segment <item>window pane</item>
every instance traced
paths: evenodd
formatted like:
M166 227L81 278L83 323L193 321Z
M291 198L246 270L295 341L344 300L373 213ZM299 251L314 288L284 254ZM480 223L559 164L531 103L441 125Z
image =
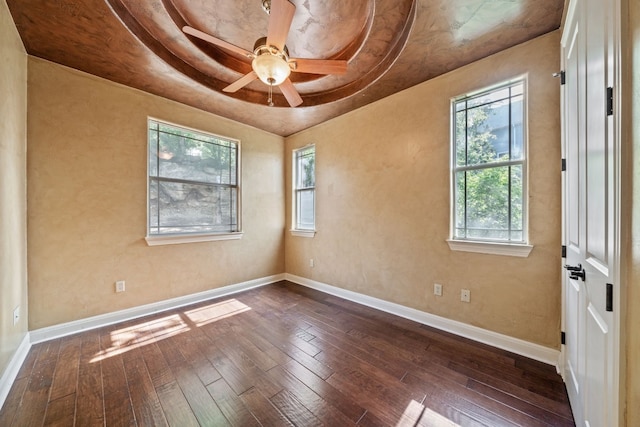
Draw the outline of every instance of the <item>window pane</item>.
M235 231L237 227L236 220L236 209L237 189L232 187L196 184L190 184L170 182L158 182L153 179L150 185L150 234L157 234L208 232Z
M314 147L310 147L310 148L302 150L296 152L297 163L297 188L304 188L313 187L315 184L315 151Z
M456 159L457 165L476 165L499 161L518 160L523 158L524 120L523 101L523 85L519 84L510 89L509 87L464 101L457 101L455 114L456 126ZM467 149L465 161L462 155L465 148ZM462 119L465 114L467 119L465 124ZM465 105L469 106L467 110L461 107ZM508 97L511 89L512 98Z
M455 199L455 226L454 237L459 238L466 238L466 205L465 201L466 181L466 172L456 172Z
M477 170L467 171L467 237L472 238L509 240L509 167L498 167Z
M229 147L227 148L228 154L228 160L225 164L228 171L227 174L227 182L233 185L237 185L237 146ZM221 182L225 182L221 176Z
M521 165L511 166L511 234L510 239L513 241L524 241L524 236L523 227L524 229L523 214L524 210L522 192L524 183L523 182L523 175L522 173L523 169Z
M473 108L485 104L489 104L498 101L506 99L509 97L509 88L505 87L500 89L481 94L477 96L471 98L467 100L468 108Z
M510 109L508 100L493 103L486 106L488 113L486 121L486 130L489 134L490 145L493 151L490 156L487 156L487 161L508 161L510 157Z
M187 137L166 133L160 133L159 154L159 176L167 178L194 181L213 183L235 184L236 168L235 159L237 150L233 147L205 142Z
M159 201L158 196L158 182L155 180L150 180L149 185L149 234L156 234L159 232L158 227L159 224L158 219L158 205Z
M315 194L315 190L302 190L297 192L297 205L298 209L297 216L298 220L297 229L315 229L315 216L314 212Z
M456 112L455 117L455 132L456 154L456 162L457 166L462 166L466 165L466 110L462 111ZM460 103L463 105L465 103Z
M497 152L495 144L496 137L492 132L492 128L489 119L493 112L490 105L483 106L467 110L466 132L467 144L467 158L466 165L477 165L497 161Z
M523 146L524 138L524 121L523 100L523 96L519 94L519 96L512 98L511 107L511 143L512 145L511 160L519 160L524 158Z
M157 176L158 172L158 157L159 159L158 150L158 137L157 124L153 124L154 126L150 127L149 132L149 169L149 176Z

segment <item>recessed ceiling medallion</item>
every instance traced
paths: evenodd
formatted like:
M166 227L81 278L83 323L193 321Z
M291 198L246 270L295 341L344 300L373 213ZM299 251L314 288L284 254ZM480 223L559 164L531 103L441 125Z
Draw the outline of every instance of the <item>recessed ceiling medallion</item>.
M311 58L331 63L348 63L346 72L337 74L297 72L295 62L291 64L293 73L285 78L287 85L277 88L264 84L257 78L246 78L256 71L251 62L262 54L248 58L239 51L251 51L256 41L268 36L271 16L264 13L272 7L269 0L230 0L213 2L202 0L161 0L147 5L135 0L106 0L121 21L135 37L169 65L205 87L238 99L265 106L269 90L273 89L273 104L282 108L293 104L291 92L285 98L280 91L292 90L299 95L301 107L318 105L337 101L360 92L378 80L392 65L403 49L415 18L416 9L415 0L357 0L313 2L298 0L288 0L294 12L286 41L287 58L301 58L300 66L305 66L304 59ZM212 44L181 31L185 26L203 32L241 49L227 49L220 44ZM271 58L265 56L265 61L257 61L266 64Z

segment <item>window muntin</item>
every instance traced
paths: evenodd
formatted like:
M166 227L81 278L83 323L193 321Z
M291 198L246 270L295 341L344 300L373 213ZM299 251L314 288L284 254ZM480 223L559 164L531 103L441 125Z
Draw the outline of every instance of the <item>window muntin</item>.
M294 210L295 214L294 219L294 229L299 230L315 230L315 146L311 145L294 151Z
M155 120L148 119L148 236L166 235L231 233L239 231L239 141Z
M526 223L526 151L525 80L519 80L503 86L454 100L453 105L453 187L452 238L456 240L467 240L524 244L527 238Z

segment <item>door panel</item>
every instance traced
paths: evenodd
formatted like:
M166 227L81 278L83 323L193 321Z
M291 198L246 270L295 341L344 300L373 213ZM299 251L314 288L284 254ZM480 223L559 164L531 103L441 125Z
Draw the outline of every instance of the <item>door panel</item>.
M563 96L563 142L567 168L564 183L564 238L567 248L566 264L575 267L575 271L567 271L563 281L564 297L563 315L566 337L564 352L565 380L576 423L580 426L614 426L617 422L617 399L615 370L617 334L617 324L612 313L606 310L607 283L615 283L616 251L616 189L615 134L613 130L613 118L607 115L607 88L610 84L614 70L612 47L611 15L614 10L615 0L572 0L563 36L562 51L566 80Z
M604 6L607 0L585 0L586 8L584 15L586 23L585 37L586 41L586 133L586 163L587 231L587 257L599 260L605 266L607 261L607 244L606 223L607 191L606 166L607 148L606 127L605 123L606 119L606 22L603 18L607 14Z
M565 111L566 123L565 131L567 141L577 141L580 135L579 128L580 101L584 95L579 93L579 83L582 79L579 75L580 53L581 46L578 42L580 34L577 22L572 22L572 27L567 29L570 34L570 42L566 49L566 66L565 73L566 85L564 98L566 103ZM566 215L571 218L579 220L580 205L579 192L573 191L566 194L567 202L565 206ZM566 223L567 237L567 245L573 250L578 250L580 242L579 227L579 221L573 220ZM567 165L566 180L569 188L578 188L579 176L578 163L571 162ZM567 144L565 158L579 158L578 144Z
M588 308L586 341L587 339L586 360L586 371L587 377L585 393L585 422L592 426L613 426L613 423L607 423L607 406L608 401L606 393L607 387L607 381L606 368L608 352L608 341L610 340L608 323L591 303Z
M566 292L566 305L572 309L566 311L565 318L565 328L567 332L567 339L572 341L567 343L566 352L567 352L565 365L569 373L567 380L567 389L570 396L574 396L572 401L575 401L580 392L579 370L580 357L584 352L579 350L579 343L574 339L582 332L581 317L578 309L583 305L580 300L582 295L579 284L575 281L571 281L567 283Z

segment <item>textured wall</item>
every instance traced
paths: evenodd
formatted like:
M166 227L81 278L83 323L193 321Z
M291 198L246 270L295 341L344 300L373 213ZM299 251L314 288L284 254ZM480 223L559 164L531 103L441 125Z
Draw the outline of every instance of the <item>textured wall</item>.
M284 191L283 138L176 103L41 60L29 58L28 171L28 213L30 330L211 289L284 272ZM242 213L244 237L238 240L149 247L144 240L146 229L147 116L242 140ZM113 290L115 280L126 280L126 292L117 294Z
M0 376L4 372L10 359L27 332L27 275L26 230L27 219L26 208L26 150L27 84L27 56L10 15L5 0L0 0L0 205ZM14 326L12 317L13 311L19 305L21 312L21 318L18 324Z
M462 68L288 138L286 143L287 191L287 224L291 225L291 149L316 142L317 233L314 238L293 237L286 233L286 272L397 303L553 348L559 348L560 302L561 190L560 157L559 82L551 76L559 67L559 32L555 32ZM450 98L506 80L528 72L529 142L529 190L530 240L535 247L528 258L452 252L446 243L449 233L449 214ZM444 297L433 297L433 282L444 284ZM461 288L471 289L471 303L460 303ZM309 258L315 258L315 267L309 268Z

